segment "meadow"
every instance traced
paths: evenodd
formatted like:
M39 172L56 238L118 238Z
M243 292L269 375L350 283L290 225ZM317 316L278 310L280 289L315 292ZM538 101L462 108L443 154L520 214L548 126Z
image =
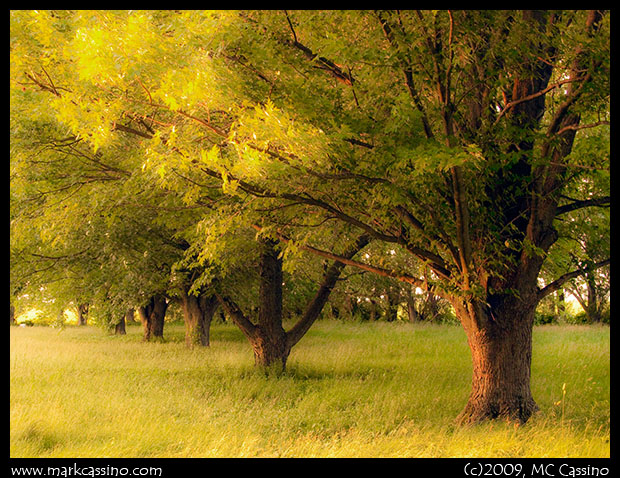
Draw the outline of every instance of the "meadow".
M112 336L95 327L10 327L10 457L610 457L610 327L601 326L539 326L534 329L532 392L541 410L522 427L500 421L458 428L454 420L467 401L471 377L471 362L464 332L459 326L400 323L349 323L325 320L317 322L291 353L286 373L271 377L255 370L250 345L234 325L213 323L210 349L187 349L183 343L183 325L166 324L166 343L143 343L139 326L127 326L127 336Z

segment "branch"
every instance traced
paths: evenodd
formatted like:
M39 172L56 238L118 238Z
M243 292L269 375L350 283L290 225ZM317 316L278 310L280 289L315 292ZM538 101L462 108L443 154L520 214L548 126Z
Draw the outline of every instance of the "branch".
M405 82L411 97L416 107L421 114L421 118L426 136L429 140L434 137L432 130L422 103L414 83L413 80L413 73L411 65L403 62L403 72L405 76ZM393 48L397 48L393 33L392 27L388 23L386 19L382 17L381 13L378 10L376 13L388 41Z
M315 295L308 305L303 315L287 334L287 342L290 347L294 346L306 333L318 317L329 297L340 276L345 264L339 261L334 261L330 267L326 271L321 284ZM366 246L370 241L370 237L366 234L362 234L343 254L343 258L350 259Z
M291 21L287 11L284 11L293 36L293 41L285 40L284 43L292 46L299 50L311 61L317 60L322 65L317 68L319 68L327 71L338 80L349 86L353 85L354 80L350 73L344 72L340 67L330 60L319 56L306 46L299 42Z
M547 86L547 87L539 91L510 102L506 104L497 117L494 123L495 126L503 116L511 109L515 106L524 102L530 101L539 97L551 91L556 88L565 84L581 80L581 78L570 78Z
M596 206L601 207L609 206L610 202L610 196L603 196L605 197L594 198L586 200L578 200L571 203L560 206L556 209L556 216L572 211L588 207L592 207Z
M116 130L139 136L148 139L152 139L153 136L150 134L142 132L133 128L128 127L114 122L112 125L112 131Z
M469 273L472 259L471 242L469 231L469 212L465 194L462 176L462 171L460 166L454 166L451 170L455 211L456 229L457 240L461 266L461 271L465 280L465 286L469 287Z
M213 293L224 310L230 317L233 321L249 339L253 338L257 327L246 317L236 303L229 298L221 295L217 292Z
M583 275L587 273L605 266L610 264L610 259L607 259L594 264L586 269L582 269L573 271L565 274L561 276L557 279L538 291L537 296L537 300L539 301L548 295L560 289L563 284L570 280Z
M602 120L604 121L599 121L595 123L583 125L569 125L562 128L555 134L560 135L564 132L568 130L578 130L592 128L603 125L610 125L609 121Z
M375 273L381 276L393 278L402 282L405 282L421 288L426 288L427 284L424 280L409 275L363 263L355 260L310 246L304 245L297 245L301 249L310 252L316 255L340 262L346 265L352 266L360 269ZM279 240L286 243L290 241L290 239L280 233L276 233ZM253 225L254 228L259 231L263 228L259 227L261 226Z

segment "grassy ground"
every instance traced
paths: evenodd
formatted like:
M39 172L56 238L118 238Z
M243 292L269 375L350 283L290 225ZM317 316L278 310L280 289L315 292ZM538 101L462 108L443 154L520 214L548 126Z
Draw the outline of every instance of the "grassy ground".
M319 321L293 350L286 375L271 378L255 371L250 346L233 325L213 324L211 348L188 350L183 344L183 326L166 326L167 343L142 343L138 326L128 327L128 336L112 337L93 327L57 329L11 327L10 360L10 456L15 457L484 457L608 457L610 452L610 335L608 327L546 326L535 328L531 389L542 411L521 427L498 422L461 428L454 426L454 420L466 402L470 386L471 364L464 334L460 327L385 323L351 324Z

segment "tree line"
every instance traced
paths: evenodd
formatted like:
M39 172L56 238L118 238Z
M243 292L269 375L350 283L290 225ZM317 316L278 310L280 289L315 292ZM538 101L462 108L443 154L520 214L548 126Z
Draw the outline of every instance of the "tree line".
M500 417L524 422L538 409L530 390L532 329L540 301L574 283L588 314L600 321L609 275L609 11L371 11L11 11L11 296L44 289L48 295L95 308L112 322L133 307L143 322L146 340L161 336L168 302L173 297L183 309L187 344L208 345L209 322L219 306L247 337L259 366L284 368L290 352L318 318L335 290L362 277L421 291L448 304L465 331L473 360L472 392L459 421L472 422Z

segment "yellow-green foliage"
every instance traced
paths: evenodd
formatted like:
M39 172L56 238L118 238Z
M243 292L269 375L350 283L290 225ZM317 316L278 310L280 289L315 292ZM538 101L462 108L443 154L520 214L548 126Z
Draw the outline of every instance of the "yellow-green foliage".
M403 324L346 324L320 321L293 350L287 372L281 376L266 376L254 370L250 346L238 330L229 324L214 324L211 349L185 349L182 326L167 326L168 343L142 343L139 326L130 326L126 337L109 336L92 327L68 327L61 331L49 328L11 328L10 453L13 457L510 457L609 457L610 409L609 327L546 326L535 328L531 389L542 411L521 428L498 421L464 428L454 426L454 419L465 404L469 393L471 366L464 333L459 327Z

